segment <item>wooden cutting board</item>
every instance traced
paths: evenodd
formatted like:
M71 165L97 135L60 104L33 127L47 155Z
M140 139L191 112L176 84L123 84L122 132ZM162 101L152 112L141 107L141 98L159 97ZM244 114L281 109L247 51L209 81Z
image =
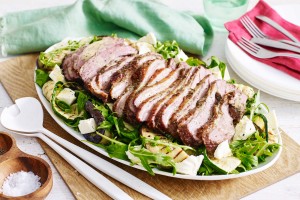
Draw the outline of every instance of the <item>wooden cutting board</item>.
M119 163L103 156L99 154L75 139L65 131L51 118L49 114L45 111L45 115L44 126L48 129L71 142L88 150L113 163L156 188L174 199L239 199L243 197L294 174L300 171L300 146L283 132L282 134L283 146L283 150L280 158L272 167L262 172L249 176L236 179L217 181L203 181L185 180L167 177L159 175L152 176L145 172ZM13 100L23 97L29 96L38 98L33 82L35 63L38 54L32 54L19 57L0 63L0 80L12 99ZM90 183L60 157L60 156L44 143L40 141L43 148L77 199L85 199L89 200L96 199L110 199L109 197ZM148 199L139 193L108 177L113 182L135 199Z

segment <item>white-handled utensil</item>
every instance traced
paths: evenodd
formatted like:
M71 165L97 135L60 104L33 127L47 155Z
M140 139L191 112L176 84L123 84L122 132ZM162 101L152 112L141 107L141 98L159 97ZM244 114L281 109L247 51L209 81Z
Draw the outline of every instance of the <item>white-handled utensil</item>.
M39 137L44 140L46 138L54 144L59 147L59 146L49 139L50 138L57 142L73 153L104 173L137 191L153 199L170 199L169 197L127 172L121 169L107 161L65 140L54 134L43 127L43 112L41 104L37 99L30 97L24 97L26 98L17 99L15 104L12 106L4 109L1 116L1 124L8 129L20 132L24 132L28 133L23 135ZM74 168L85 175L89 176L85 166L81 165L78 170L75 166L80 161L89 168L89 166L71 154L60 147L58 152L64 151L71 155L63 157L71 164L75 164ZM112 192L114 196L115 195L122 193L119 197L123 197L120 199L131 199L128 195L111 183L114 186L109 186L103 183L100 188L105 192L106 191L102 189L110 190L106 192ZM97 178L93 173L91 180L86 177L89 180L97 186L93 181L100 185L101 180L106 178L102 176ZM48 138L43 135L36 132L44 133ZM114 197L112 199L118 199L120 198ZM34 133L36 134L27 134L29 133ZM73 161L76 159L79 161ZM73 156L71 160L71 156Z
M13 130L19 132L26 132L26 134L18 133L25 136L36 137L42 139L46 143L69 163L73 167L88 180L112 198L121 200L124 199L133 200L130 196L102 175L88 165L61 147L44 135L53 135L54 134L42 127L43 119L43 115L42 108L40 104L36 99L32 98L23 98L16 100L16 104L4 109L1 115L1 121L2 125L8 129ZM41 133L33 133L35 132L43 132Z

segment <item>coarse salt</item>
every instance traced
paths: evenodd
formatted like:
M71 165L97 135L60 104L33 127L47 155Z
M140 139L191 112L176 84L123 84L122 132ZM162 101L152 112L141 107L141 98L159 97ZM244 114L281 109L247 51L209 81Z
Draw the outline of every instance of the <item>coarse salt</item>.
M19 172L13 173L6 177L4 182L1 188L0 189L0 193L2 192L4 195L17 197L15 196L21 196L29 194L37 190L41 185L40 181L40 177L36 175L32 172L28 172L20 171Z

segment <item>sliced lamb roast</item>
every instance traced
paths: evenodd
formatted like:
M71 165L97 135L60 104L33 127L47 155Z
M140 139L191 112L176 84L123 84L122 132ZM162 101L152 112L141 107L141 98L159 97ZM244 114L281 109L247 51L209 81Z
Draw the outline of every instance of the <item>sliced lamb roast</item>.
M122 57L113 62L113 64L110 64L102 70L94 77L92 79L88 85L87 86L88 90L93 94L99 98L101 98L103 102L107 102L109 99L109 90L111 85L111 81L114 74L118 71L127 66L135 57L136 56L125 56L127 57Z
M198 130L198 137L202 137L202 139L206 147L207 153L212 154L220 143L226 140L230 140L233 136L235 132L234 121L239 120L244 112L247 99L246 95L245 95L238 91L234 91L225 95L223 99L216 105L214 106L213 111L213 115L210 121L203 126ZM237 114L232 115L230 111L233 107Z
M196 147L202 144L202 138L197 135L197 130L203 126L210 118L212 115L212 109L215 103L218 103L225 94L236 89L233 85L229 84L222 80L216 80L210 87L207 93L203 98L198 101L195 109L187 114L186 116L179 121L178 128L178 133L180 138L184 144Z
M109 48L112 46L124 44L124 39L111 37L102 37L101 40L88 45L83 46L73 53L66 56L66 57L63 61L62 66L64 75L65 75L67 80L70 81L75 81L80 79L79 72L80 68L90 59L95 56L99 49L104 49Z
M185 85L172 96L162 107L159 111L156 117L156 125L161 131L166 132L170 134L177 133L175 132L169 132L169 127L170 119L175 112L183 101L184 97L186 97L190 90L191 91L195 92L194 91L195 86L207 75L211 72L207 70L202 67L198 68L193 68L195 72L192 76L186 78L187 81Z
M111 81L112 83L110 91L110 95L112 99L116 99L122 95L125 92L126 88L132 84L132 80L131 78L135 71L139 68L146 62L150 60L159 59L163 57L159 54L155 53L147 53L135 57L132 62L131 62L121 70L118 72L113 76Z
M95 55L95 56L90 59L80 68L79 73L81 78L85 84L89 84L90 80L95 76L96 76L99 71L106 65L110 62L122 56L133 55L137 53L136 49L130 46L123 44L121 45L117 44L119 45L114 45L109 48L100 48L96 54Z
M124 110L124 117L129 120L130 120L131 123L136 123L136 116L135 118L136 112L136 108L133 101L134 101L136 94L147 84L150 79L155 73L157 70L161 69L166 68L166 61L163 59L156 59L147 62L142 65L144 66L141 67L133 74L132 79L133 85L132 83L133 89L133 91L127 99L126 102Z
M210 74L203 78L198 84L195 88L194 90L190 90L188 95L184 98L182 102L178 108L174 113L170 120L170 123L168 127L169 131L170 132L175 134L171 134L176 138L179 139L179 135L177 133L178 125L180 120L195 108L198 101L204 96L208 89L211 83L215 81L216 79L215 75Z

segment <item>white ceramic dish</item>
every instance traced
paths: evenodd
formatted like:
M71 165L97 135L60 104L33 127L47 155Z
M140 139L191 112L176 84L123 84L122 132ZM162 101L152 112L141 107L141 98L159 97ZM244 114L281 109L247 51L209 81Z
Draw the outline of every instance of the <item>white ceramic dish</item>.
M221 175L203 176L182 175L180 174L173 175L172 173L161 171L157 169L153 169L154 173L175 178L195 180L218 180L231 179L246 176L260 172L270 167L277 161L280 156L282 149L282 144L281 135L279 135L279 144L281 144L280 148L278 150L272 157L268 157L265 162L261 164L257 167L249 171L238 174ZM35 83L37 93L42 103L46 109L47 111L56 122L66 131L78 140L82 142L96 151L100 153L105 156L109 157L108 153L106 151L99 147L93 145L87 142L85 142L85 138L78 132L77 132L65 124L62 119L55 115L50 104L47 100L43 95L41 88L36 84ZM146 171L142 166L136 165L132 166L130 162L114 158L111 159L113 159L128 166L129 166ZM51 51L55 45L51 47L46 51Z
M228 39L227 40L225 50L226 57L230 65L235 72L244 80L255 87L265 92L278 97L290 100L296 101L300 101L300 81L276 69L265 64L259 62L255 60L250 57L236 45ZM284 5L273 7L283 18L296 24L300 25L300 14L298 11L300 8L300 3L295 5Z

